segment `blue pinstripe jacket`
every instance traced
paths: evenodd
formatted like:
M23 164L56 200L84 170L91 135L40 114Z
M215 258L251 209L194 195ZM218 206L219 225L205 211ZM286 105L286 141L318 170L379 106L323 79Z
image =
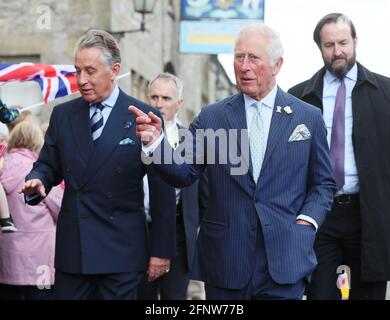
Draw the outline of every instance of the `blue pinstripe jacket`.
M232 175L231 169L238 166L228 156L225 164L221 153L221 138L217 141L214 149L190 140L193 155L204 159L204 164L166 164L154 165L169 183L177 187L191 184L199 177L203 169L207 168L210 192L208 208L201 222L193 268L193 278L221 288L242 289L250 280L255 264L255 249L258 221L263 230L267 261L270 275L278 284L292 284L310 275L316 265L316 259L313 248L315 236L314 228L296 224L296 218L300 213L310 217L320 226L331 207L335 185L332 176L325 126L321 114L318 109L284 92L279 87L274 106L290 106L293 113L279 112L274 108L266 151L261 172L257 184L252 177L252 166L249 154L242 147L241 137L247 139L247 132L240 129L247 129L243 95L239 93L224 100L205 107L191 125L190 130L194 136L198 129L239 129L237 138L228 137L228 152L235 149L248 164L248 173L239 175ZM289 138L299 124L305 124L312 136L307 140L288 142ZM207 157L211 151L215 152L216 165L208 162ZM160 152L166 152L166 141Z

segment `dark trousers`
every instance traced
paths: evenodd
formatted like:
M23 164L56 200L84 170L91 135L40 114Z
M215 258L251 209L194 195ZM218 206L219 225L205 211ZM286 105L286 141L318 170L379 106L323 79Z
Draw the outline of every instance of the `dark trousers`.
M315 244L315 250L317 257L318 265L313 274L312 279L307 291L308 299L315 300L341 300L341 293L336 284L338 275L337 270L340 265L347 265L350 270L350 289L349 300L377 300L375 299L384 300L386 292L386 282L363 282L361 279L361 225L359 199L356 195L353 200L341 203L335 199L332 209L318 233Z
M237 290L216 287L205 284L206 299L209 300L298 300L302 299L305 287L306 281L305 278L295 284L282 285L275 282L271 277L268 271L263 236L260 224L258 223L258 231L255 254L256 258L254 272L249 283L245 288Z
M171 261L170 272L152 282L147 281L147 275L143 279L138 289L138 300L157 300L159 296L161 300L187 300L187 291L190 278L190 273L187 261L187 253L185 237L184 224L177 224L177 254Z
M62 300L135 300L137 299L137 288L143 276L143 272L119 273L114 274L92 275L71 274L62 272L56 269L55 274L55 299Z
M12 285L0 284L0 300L51 300L53 297L53 288L48 289L44 288L40 289L36 286Z

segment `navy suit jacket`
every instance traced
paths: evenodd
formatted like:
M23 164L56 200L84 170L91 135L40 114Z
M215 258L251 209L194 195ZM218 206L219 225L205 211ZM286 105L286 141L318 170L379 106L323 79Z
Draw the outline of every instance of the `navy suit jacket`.
M321 113L318 109L278 89L275 106L290 106L293 112L289 114L274 108L266 151L257 185L252 177L252 166L249 152L241 149L241 134L248 140L247 131L240 131L247 128L244 100L242 93L233 96L204 108L190 126L190 130L194 136L197 129L238 129L237 138L233 135L228 138L228 149L237 149L247 163L250 170L244 175L231 175L231 169L238 166L229 157L225 163L218 146L223 139L217 140L215 148L202 147L195 139L188 142L194 153L184 164L157 164L153 165L168 182L177 187L189 185L199 177L206 167L210 193L207 209L201 222L193 268L193 278L221 288L240 289L246 286L252 275L255 264L255 250L258 222L260 222L264 237L266 256L269 272L274 281L280 284L293 284L310 275L316 265L316 259L313 247L315 236L314 228L296 224L297 215L303 214L313 218L320 227L331 207L335 187L332 175L325 126ZM311 134L310 140L288 142L289 138L299 124L305 124ZM163 144L154 154L168 152L167 142L163 140ZM215 152L216 164L208 163L207 157L210 152ZM195 157L200 158L204 163L188 164L195 161Z
M207 177L204 174L197 182L181 189L181 198L185 236L187 253L187 262L189 269L191 269L196 246L196 241L198 232L199 222L203 214L207 207L208 195ZM175 193L175 188L171 187L171 192ZM183 127L179 126L179 129L189 130ZM184 142L183 138L180 143Z
M146 113L154 109L120 91L119 97L105 125L96 149L94 149L89 124L89 104L81 98L59 105L53 109L43 148L27 180L36 178L42 181L48 193L52 187L65 180L65 191L57 226L55 262L55 268L65 272L79 274L99 274L129 272L146 269L149 255L168 258L175 256L175 220L174 211L164 199L168 196L164 182L155 174L150 166L145 166L141 160L141 143L135 133L135 116L128 112L128 105L135 105ZM151 249L148 253L146 223L143 207L142 177L147 173L149 178L151 203L150 210L153 220L157 222L151 236ZM40 199L30 202L35 205ZM119 143L126 140L126 144Z
M186 256L187 266L191 269L195 251L199 224L200 219L207 207L208 195L207 178L204 174L199 181L186 187L181 188L179 205L181 202L184 230L185 234ZM176 191L174 187L167 184L171 197L165 201L175 201L176 197ZM188 129L177 124L179 130L187 131ZM180 144L184 142L184 137L181 138ZM179 210L175 207L175 213Z

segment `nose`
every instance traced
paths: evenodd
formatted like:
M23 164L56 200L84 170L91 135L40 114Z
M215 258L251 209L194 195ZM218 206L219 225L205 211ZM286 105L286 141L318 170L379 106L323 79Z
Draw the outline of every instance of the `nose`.
M158 98L156 101L156 107L157 109L161 109L163 107L163 103L161 98Z
M246 55L242 61L239 66L241 72L242 71L246 71L250 69L249 66L249 57Z
M81 71L78 75L78 77L77 75L78 81L81 86L85 85L88 81L88 77L87 77L86 73Z
M342 51L339 45L337 43L334 48L334 55L336 56L340 56L342 53Z

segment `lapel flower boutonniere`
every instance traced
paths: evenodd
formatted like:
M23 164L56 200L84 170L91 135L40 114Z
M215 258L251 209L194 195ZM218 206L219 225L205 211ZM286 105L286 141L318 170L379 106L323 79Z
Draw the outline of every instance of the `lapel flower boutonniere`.
M291 107L290 106L286 106L282 109L288 114L292 114L293 111Z
M276 111L277 113L281 113L281 108L283 107L279 106L276 106Z
M127 129L131 127L132 123L133 122L127 121L125 122L124 123L124 129Z

